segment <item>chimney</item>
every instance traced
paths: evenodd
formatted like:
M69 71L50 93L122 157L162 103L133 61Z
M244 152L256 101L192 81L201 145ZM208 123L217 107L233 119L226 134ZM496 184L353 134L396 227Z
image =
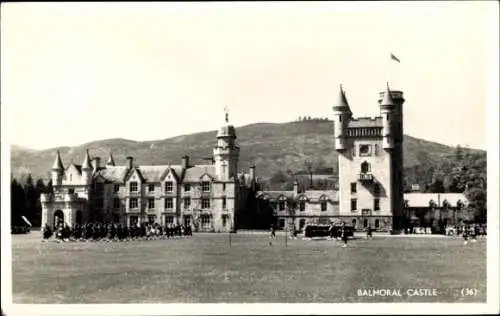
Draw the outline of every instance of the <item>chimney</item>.
M95 157L93 162L94 170L95 171L97 171L100 167L100 157Z
M127 164L128 169L132 169L133 167L133 157L129 156L127 158L126 156Z
M188 168L190 164L189 157L190 156L184 156L182 157L182 161L181 163L183 168L186 169Z

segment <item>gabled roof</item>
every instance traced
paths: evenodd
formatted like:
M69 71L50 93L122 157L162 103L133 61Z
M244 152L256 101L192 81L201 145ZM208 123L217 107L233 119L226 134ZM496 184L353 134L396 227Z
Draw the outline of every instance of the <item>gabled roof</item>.
M293 198L294 191L260 191L263 198L269 200L280 200L280 198Z
M420 207L425 208L429 207L429 203L431 200L435 203L437 207L442 207L445 200L448 202L451 207L457 207L457 202L460 200L463 204L467 204L468 201L464 194L460 193L405 193L404 198L408 203L408 207Z
M185 182L197 182L206 174L213 178L215 177L215 166L213 165L195 165L185 170L185 172L183 180Z
M68 170L71 166L74 166L77 171L81 174L82 174L82 167L81 165L77 165L77 164L72 163L64 170Z
M105 179L112 182L121 182L125 181L125 179L128 173L128 168L125 166L107 166L107 167L96 172L94 176L95 177L99 175L103 177Z
M144 181L150 183L155 182L159 182L163 181L166 175L171 171L173 172L174 176L178 180L178 176L176 170L182 170L181 166L156 165L142 165L138 167L138 169L142 176Z

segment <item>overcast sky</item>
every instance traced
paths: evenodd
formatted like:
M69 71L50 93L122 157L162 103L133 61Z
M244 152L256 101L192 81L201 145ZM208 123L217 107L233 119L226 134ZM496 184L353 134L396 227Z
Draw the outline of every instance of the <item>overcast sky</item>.
M260 122L287 122L303 115L330 117L342 83L355 116L378 116L377 96L388 80L392 87L404 90L405 134L450 145L460 144L486 149L486 81L492 27L498 27L494 19L495 3L410 2L400 3L215 3L101 3L97 4L71 3L60 4L12 3L2 5L1 62L2 106L7 107L10 139L16 145L39 149L65 145L77 145L94 140L119 137L135 140L153 140L215 129L224 121L224 105L229 105L231 122L237 126ZM400 64L390 61L391 52L401 60Z

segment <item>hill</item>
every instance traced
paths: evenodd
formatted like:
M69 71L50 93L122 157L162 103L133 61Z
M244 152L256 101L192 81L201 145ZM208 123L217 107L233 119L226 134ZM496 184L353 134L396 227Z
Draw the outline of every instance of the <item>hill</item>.
M332 121L301 121L285 123L258 123L236 128L238 139L238 143L241 148L239 169L246 169L253 161L257 167L256 172L258 176L268 178L274 173L279 170L285 171L289 170L298 171L305 169L304 161L311 161L314 169L323 170L336 165L337 155L334 150ZM59 149L65 166L72 160L79 165L83 160L85 149L89 149L92 156L101 156L101 161L105 162L111 150L117 164L125 164L125 156L133 156L136 164L179 164L182 156L189 155L193 163L200 163L204 157L211 157L215 139L216 131L211 131L179 136L163 140L138 142L124 139L109 139L92 142L74 147L61 147L44 150L32 150L13 145L11 149L12 175L22 181L29 171L35 179L40 178L48 179L56 150ZM405 168L417 165L430 166L454 154L456 148L404 135L404 162ZM470 150L477 153L485 153L484 151Z

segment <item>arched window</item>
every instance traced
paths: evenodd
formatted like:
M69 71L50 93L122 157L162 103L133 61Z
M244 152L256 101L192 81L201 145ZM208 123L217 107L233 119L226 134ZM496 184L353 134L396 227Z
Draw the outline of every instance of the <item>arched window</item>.
M307 198L305 196L301 196L299 199L299 209L301 212L305 211L306 203Z
M370 164L368 162L364 161L361 165L361 172L364 173L369 173L371 168L370 169Z

